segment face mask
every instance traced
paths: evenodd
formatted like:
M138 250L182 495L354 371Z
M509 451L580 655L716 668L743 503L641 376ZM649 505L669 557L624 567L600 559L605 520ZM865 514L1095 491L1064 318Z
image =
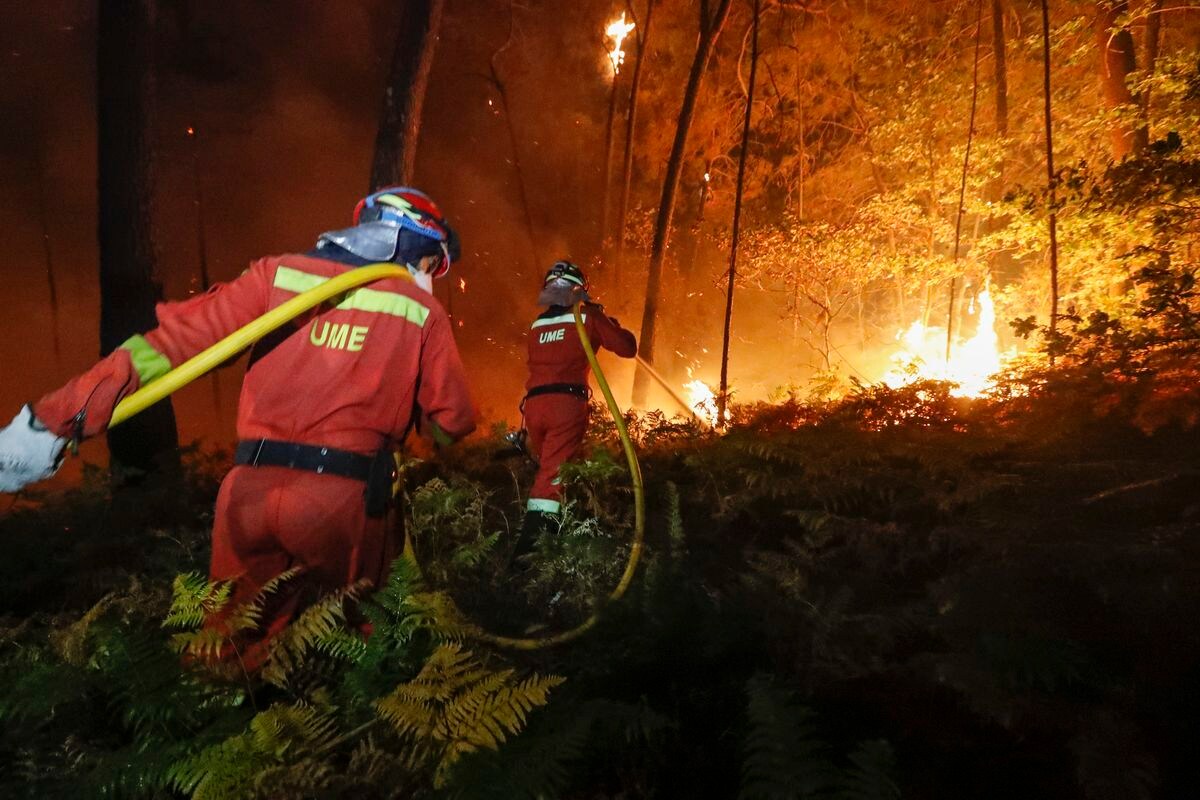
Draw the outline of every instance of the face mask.
M425 291L431 294L433 293L433 276L426 272L420 271L411 265L406 265L410 274L411 274L416 285Z

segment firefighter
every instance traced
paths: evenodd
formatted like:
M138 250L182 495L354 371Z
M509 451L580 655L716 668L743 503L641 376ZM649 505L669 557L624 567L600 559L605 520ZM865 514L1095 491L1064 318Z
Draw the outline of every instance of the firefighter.
M393 187L369 195L355 208L352 227L323 233L308 253L263 257L238 278L187 301L158 305L156 329L132 337L88 371L22 409L0 435L0 491L12 492L56 472L66 445L104 432L118 401L284 301L349 269L386 261L406 266L413 280L383 279L310 311L263 340L252 350L239 399L235 465L223 481L217 499L210 570L211 580L236 580L230 608L253 597L268 580L294 566L302 570L257 639L258 660L265 656L263 644L315 595L365 578L379 585L397 549L395 528L385 520L393 467L392 452L413 428L444 445L473 431L477 417L447 314L431 293L433 279L445 275L460 253L459 240L432 199L413 188ZM256 655L243 653L247 664L254 667Z
M573 305L582 300L581 314L588 337L596 349L603 347L624 358L635 357L637 349L636 337L589 298L587 280L582 270L571 262L563 260L555 263L545 276L543 288L537 302L546 309L533 321L529 335L526 393L521 406L530 454L538 465L515 555L527 552L541 532L557 529L561 505L561 483L558 469L580 451L588 423L590 390L588 386L589 365L574 322Z

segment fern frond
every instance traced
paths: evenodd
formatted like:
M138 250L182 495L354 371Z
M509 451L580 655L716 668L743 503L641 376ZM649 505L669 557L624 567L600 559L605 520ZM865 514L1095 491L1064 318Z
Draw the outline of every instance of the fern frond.
M378 714L402 736L412 741L434 764L434 782L437 787L444 786L452 766L464 755L480 749L496 750L510 736L517 734L524 726L529 712L547 703L549 691L565 680L557 676L534 676L514 682L512 669L492 671L459 645L451 643L437 647L418 675L411 681L398 687L376 703Z
M220 612L229 600L233 585L231 581L221 581L211 582L198 572L190 572L177 575L174 580L170 610L162 623L162 627L172 629L193 629L201 625L209 615Z
M87 655L87 639L93 624L118 601L118 592L112 592L102 598L77 621L61 631L52 631L48 637L52 648L63 661L74 666L83 666Z
M288 684L290 675L295 672L311 653L320 649L323 643L327 648L339 632L343 631L346 623L345 601L354 601L370 587L370 581L361 580L327 595L306 609L271 642L267 660L260 673L263 680L284 689Z
M251 719L249 730L207 748L195 755L173 764L168 771L168 777L173 787L192 796L193 800L222 800L226 798L252 796L260 775L266 770L290 764L298 764L333 740L337 733L336 723L330 712L307 705L274 705Z
M284 584L298 576L304 571L301 567L292 567L269 580L258 590L252 599L236 607L224 621L224 626L231 637L243 632L255 630L260 626L262 613L268 599L279 591Z
M850 766L841 776L836 794L836 800L899 800L901 793L892 776L895 770L895 754L890 744L885 740L871 740L859 743L849 757Z
M834 779L833 768L824 754L825 746L817 736L814 712L797 703L792 692L776 685L768 675L753 676L747 683L748 703L747 712L749 727L743 746L742 788L739 796L745 800L792 798L807 798L830 787Z

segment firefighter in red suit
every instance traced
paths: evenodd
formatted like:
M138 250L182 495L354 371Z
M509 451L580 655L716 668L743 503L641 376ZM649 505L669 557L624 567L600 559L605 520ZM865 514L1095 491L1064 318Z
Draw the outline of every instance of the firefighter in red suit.
M444 275L459 252L458 239L435 204L423 192L395 186L368 196L355 208L354 227L322 234L313 251L257 259L240 277L185 302L160 304L156 310L158 328L132 338L89 370L21 411L0 434L0 491L14 491L57 470L65 444L103 433L118 401L283 302L349 269L387 261L407 266L411 279L387 279L348 292L338 301L310 311L262 341L252 351L238 404L236 464L221 485L215 514L210 578L237 581L230 608L254 596L264 583L289 568L299 567L302 573L260 634L263 643L318 593L366 578L378 585L398 548L377 489L389 479L391 452L414 426L442 445L473 431L476 415L447 314L431 294L432 279Z
M546 308L532 323L528 341L528 378L522 408L530 453L539 465L528 502L524 526L516 550L517 555L527 551L542 532L556 528L561 505L560 466L579 452L585 435L589 414L588 362L574 322L573 305L582 300L581 314L587 334L595 349L604 348L628 359L637 355L636 337L603 311L603 306L590 302L586 277L580 268L567 261L559 261L547 272L537 304Z

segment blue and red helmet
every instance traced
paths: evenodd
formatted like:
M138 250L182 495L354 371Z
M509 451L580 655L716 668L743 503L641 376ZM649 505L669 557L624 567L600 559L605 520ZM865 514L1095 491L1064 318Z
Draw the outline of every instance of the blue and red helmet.
M461 257L461 248L457 235L447 222L437 205L424 193L409 187L387 187L371 194L359 201L354 211L353 220L355 227L376 224L398 227L393 255L389 260L414 261L429 255L441 255L442 259L432 273L435 278L443 277L449 270L452 263Z

